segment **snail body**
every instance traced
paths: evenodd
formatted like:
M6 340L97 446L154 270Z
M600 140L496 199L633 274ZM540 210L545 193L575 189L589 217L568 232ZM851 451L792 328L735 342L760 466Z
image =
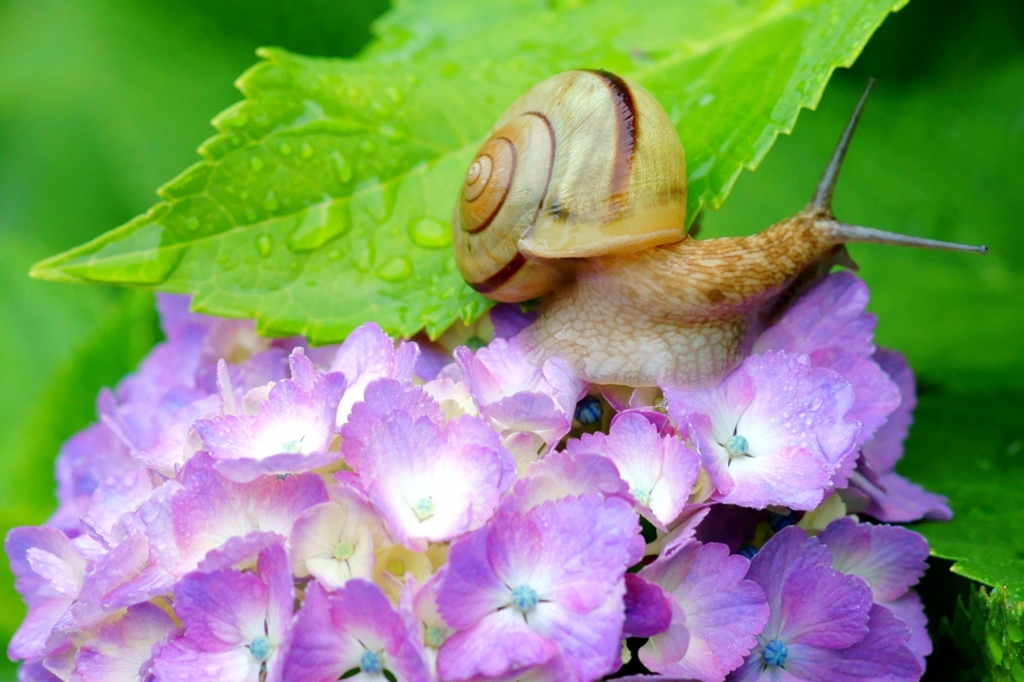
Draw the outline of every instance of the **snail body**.
M513 302L544 296L539 318L519 336L519 344L538 361L557 355L570 363L581 378L593 383L639 386L701 387L715 382L742 360L754 337L798 288L844 260L846 242L874 242L984 252L984 248L919 239L838 222L829 209L835 180L867 94L863 95L809 206L797 214L751 237L696 240L685 234L685 157L673 124L653 96L634 84L603 72L576 71L555 76L526 93L499 120L468 171L453 217L453 243L457 265L469 285L495 300Z

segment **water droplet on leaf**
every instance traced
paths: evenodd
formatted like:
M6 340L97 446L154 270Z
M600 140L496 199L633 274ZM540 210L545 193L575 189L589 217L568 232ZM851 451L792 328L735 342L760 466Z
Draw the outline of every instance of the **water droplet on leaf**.
M451 230L448 225L432 218L422 218L411 223L410 228L410 238L417 246L430 249L447 248L451 243Z
M403 256L398 256L390 260L381 267L377 272L377 276L384 281L394 283L407 280L412 274L412 265L410 260Z
M287 156L292 153L292 147L286 142L282 142L279 147L280 154Z
M348 183L352 178L352 167L340 152L335 151L330 154L331 161L338 179L343 184Z
M308 158L313 155L314 151L311 145L307 142L303 142L300 148L300 155L304 158Z
M277 196L273 190L268 190L263 202L264 207L269 211L276 211L279 206L279 202Z
M253 156L250 160L250 165L251 169L255 172L259 172L264 166L264 162L262 158L258 156Z
M267 234L261 234L256 240L256 249L260 256L265 258L270 255L273 245L273 240L271 236Z

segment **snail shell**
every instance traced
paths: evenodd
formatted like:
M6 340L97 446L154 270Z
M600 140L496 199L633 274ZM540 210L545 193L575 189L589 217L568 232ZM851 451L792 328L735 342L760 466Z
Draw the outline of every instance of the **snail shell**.
M572 71L557 75L537 85L515 102L496 123L468 169L453 216L453 245L458 269L471 287L491 298L507 302L528 300L547 293L559 282L567 259L629 253L654 246L681 241L685 238L686 175L683 148L671 120L651 94L635 84L603 71Z

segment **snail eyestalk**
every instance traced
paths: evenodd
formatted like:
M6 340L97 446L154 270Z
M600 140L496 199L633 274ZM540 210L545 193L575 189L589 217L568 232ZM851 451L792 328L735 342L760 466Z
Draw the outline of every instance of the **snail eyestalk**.
M876 81L874 78L870 78L867 85L856 106L840 138L838 143L817 187L814 195L808 207L826 212L830 216L832 215L831 206L836 182L854 133L859 122L863 109Z
M815 216L819 228L835 236L838 243L871 243L899 245L923 248L984 254L988 251L986 246L966 245L904 235L871 228L852 225L834 220L834 215L831 208L835 186L844 160L867 100L876 82L875 78L870 78L866 87L852 113L817 187L813 197L805 212Z
M832 220L819 220L818 225L835 236L840 243L870 243L898 245L941 250L986 254L988 250L986 245L968 245L893 233L873 228L852 225Z

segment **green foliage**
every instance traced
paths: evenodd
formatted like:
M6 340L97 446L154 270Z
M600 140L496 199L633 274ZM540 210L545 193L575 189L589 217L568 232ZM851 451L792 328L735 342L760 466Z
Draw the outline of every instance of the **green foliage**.
M990 595L985 588L971 589L967 604L960 597L952 619L944 619L942 625L944 631L951 638L963 661L963 668L956 677L964 682L1021 682L1024 678L1024 602L1014 602L1009 599L1005 590L993 589Z
M1011 392L991 393L947 393L936 390L921 396L905 459L899 468L902 473L927 488L948 496L955 516L953 522L922 524L915 528L927 537L936 556L956 560L953 572L993 586L1006 586L1010 599L1024 602L1024 418L1024 394Z
M409 336L422 328L435 337L457 318L472 319L490 304L462 283L449 250L448 219L462 173L490 125L512 100L538 80L568 68L602 67L636 79L656 95L674 118L688 153L689 215L706 205L719 206L742 169L759 163L780 132L790 131L801 108L815 105L834 67L851 63L876 27L901 0L735 4L665 0L642 5L614 0L578 4L512 0L488 4L438 1L400 4L379 26L379 41L355 61L310 59L273 49L237 82L247 99L214 119L218 133L199 148L203 159L159 190L163 200L144 215L90 243L36 265L33 275L48 279L132 284L195 294L193 308L215 315L255 317L261 332L274 335L304 334L317 343L339 340L363 321L374 320L391 333Z

